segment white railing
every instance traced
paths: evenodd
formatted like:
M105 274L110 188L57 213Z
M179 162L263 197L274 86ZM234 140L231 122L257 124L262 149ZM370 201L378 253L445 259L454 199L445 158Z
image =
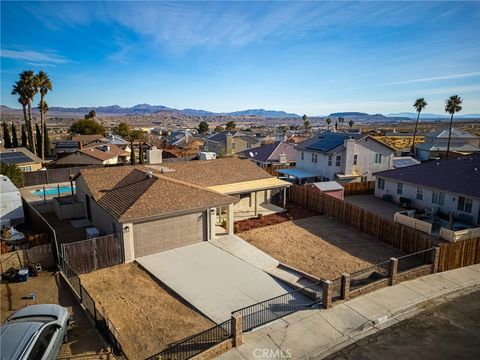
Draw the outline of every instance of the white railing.
M428 234L432 234L432 225L431 223L420 220L407 215L404 215L403 212L398 212L394 214L394 222L400 223L401 224L412 228Z
M454 242L458 241L471 239L480 237L480 227L475 227L477 228L472 228L468 229L453 231L455 230L450 230L445 228L441 228L440 231L440 237L445 240L450 242Z

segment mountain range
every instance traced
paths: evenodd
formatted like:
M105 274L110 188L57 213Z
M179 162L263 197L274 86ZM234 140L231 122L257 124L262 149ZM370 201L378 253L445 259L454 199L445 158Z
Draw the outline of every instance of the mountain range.
M451 115L445 114L422 113L420 115L421 120L422 119L449 119ZM417 117L417 113L411 112L403 112L399 113L396 113L388 114L387 117L407 117L412 119L416 119ZM456 114L455 117L457 119L478 119L480 118L480 114Z

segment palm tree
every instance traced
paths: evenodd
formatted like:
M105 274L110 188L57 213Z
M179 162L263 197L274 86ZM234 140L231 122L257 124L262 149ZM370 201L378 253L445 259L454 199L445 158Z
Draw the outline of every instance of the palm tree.
M24 86L23 82L20 80L14 83L11 94L14 95L18 95L18 101L22 106L24 118L24 125L22 125L22 145L23 147L27 147L27 142L26 136L24 140L23 137L24 133L25 135L25 129L29 129L28 122L27 107L28 101L25 96L23 86Z
M330 125L332 121L333 120L329 117L324 121L326 121L328 130L330 129Z
M38 105L39 110L41 115L41 123L43 123L41 134L41 140L42 148L43 150L41 155L43 161L45 158L45 156L49 155L49 146L47 149L46 145L48 141L49 144L49 140L45 118L47 112L48 112L49 108L48 103L45 101L41 101Z
M11 123L12 141L12 147L16 148L19 147L18 139L16 129L14 122Z
M340 116L338 119L338 123L341 125L343 125L345 119L343 119L345 118Z
M47 73L41 70L36 76L37 86L38 86L41 97L39 105L40 114L41 122L40 126L41 132L41 140L40 144L44 144L44 140L45 136L43 132L45 121L45 115L46 113L44 104L46 104L44 99L47 93L52 90L52 84ZM41 159L44 160L45 158L45 151L42 151L41 155ZM48 110L48 105L46 106L47 110Z
M456 112L460 112L462 110L462 106L461 105L463 101L460 96L456 95L451 95L445 102L445 111L450 114L451 114L451 117L449 125L449 132L446 156L448 159L449 155L450 144L451 138L451 134L453 119L453 117Z
M415 142L418 126L419 121L419 117L421 112L428 104L424 99L425 98L418 98L415 102L413 106L415 108L417 112L417 116L414 133L412 147L411 146L411 151L414 155L415 151Z
M354 121L352 120L351 119L348 123L348 124L350 128L351 130L354 124Z

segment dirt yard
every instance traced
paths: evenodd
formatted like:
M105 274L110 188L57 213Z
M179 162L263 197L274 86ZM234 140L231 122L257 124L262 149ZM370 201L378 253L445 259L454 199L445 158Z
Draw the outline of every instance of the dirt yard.
M129 359L144 359L159 352L172 343L205 330L215 325L181 302L164 289L145 272L134 263L119 265L87 274L81 275L82 284L87 290L97 303L97 307L111 322L119 333L119 340L126 355Z
M255 229L241 233L239 236L278 260L284 263L321 278L334 279L340 276L342 272L350 273L368 267L373 264L385 261L394 256L402 256L402 252L356 230L326 216L315 216L270 226L266 228Z
M73 296L65 283L61 280L57 274L47 271L39 273L38 277L31 277L27 282L11 283L3 283L0 285L1 293L1 319L2 323L14 312L26 306L45 303L58 304L68 308L73 317L68 334L68 342L62 346L58 359L68 359L79 356L87 356L97 354L103 349L106 349L107 345L103 341L99 334L91 325L85 316L77 301ZM35 300L24 300L21 298L36 292L37 296Z

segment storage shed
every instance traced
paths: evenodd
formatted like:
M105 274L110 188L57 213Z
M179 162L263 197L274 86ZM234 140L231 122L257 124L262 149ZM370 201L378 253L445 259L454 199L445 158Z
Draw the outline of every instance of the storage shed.
M1 226L9 226L18 224L24 222L24 214L21 196L18 189L7 176L0 175L0 195L1 199L0 206L0 214Z

